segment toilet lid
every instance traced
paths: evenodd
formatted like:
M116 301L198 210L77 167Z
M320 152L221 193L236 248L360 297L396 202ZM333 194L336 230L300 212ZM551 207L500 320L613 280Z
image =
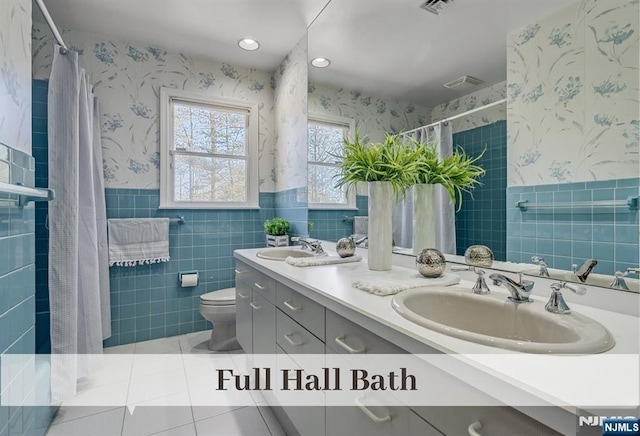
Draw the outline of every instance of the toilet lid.
M235 288L228 288L226 289L218 290L201 295L200 298L201 303L207 305L214 305L218 306L225 305L231 305L235 304L236 297L235 294Z

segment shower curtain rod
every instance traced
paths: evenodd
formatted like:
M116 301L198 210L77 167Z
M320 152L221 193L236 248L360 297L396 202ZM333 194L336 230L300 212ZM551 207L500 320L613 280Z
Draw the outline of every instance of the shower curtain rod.
M471 114L480 111L506 102L506 98L490 103L486 105L475 108L470 110L450 117L430 124L413 129L400 133L404 135L426 128L434 126L438 124L454 120Z
M60 33L59 32L54 22L42 0L35 0L35 1L52 32L59 45L61 46L60 53L64 54L68 53L69 49L65 44Z

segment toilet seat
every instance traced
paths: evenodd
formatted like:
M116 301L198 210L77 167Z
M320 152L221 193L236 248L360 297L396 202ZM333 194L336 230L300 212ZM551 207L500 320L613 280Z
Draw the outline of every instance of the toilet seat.
M200 304L204 306L226 306L235 305L236 299L235 292L235 288L228 288L203 294L200 297Z

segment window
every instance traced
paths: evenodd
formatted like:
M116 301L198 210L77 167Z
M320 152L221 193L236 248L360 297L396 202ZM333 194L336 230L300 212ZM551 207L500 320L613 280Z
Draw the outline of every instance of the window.
M309 207L316 209L355 209L355 192L347 192L345 187L335 189L336 177L339 171L340 161L334 156L342 154L344 138L352 135L354 128L354 120L345 118L310 115L308 123L308 183Z
M257 106L241 101L214 99L202 96L196 93L161 87L161 208L249 208L258 207L257 138Z

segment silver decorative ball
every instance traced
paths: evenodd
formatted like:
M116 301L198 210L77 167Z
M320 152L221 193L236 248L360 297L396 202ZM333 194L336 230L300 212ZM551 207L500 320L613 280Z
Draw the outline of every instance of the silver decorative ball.
M428 248L421 251L416 258L416 266L419 273L428 278L436 278L441 276L445 270L446 262L444 255L439 250L432 248Z
M493 253L489 247L482 245L472 245L467 248L464 255L466 263L472 266L483 267L487 268L492 266L494 259Z
M336 252L341 258L350 257L354 255L356 250L356 246L355 241L351 238L342 238L337 242L336 247Z

